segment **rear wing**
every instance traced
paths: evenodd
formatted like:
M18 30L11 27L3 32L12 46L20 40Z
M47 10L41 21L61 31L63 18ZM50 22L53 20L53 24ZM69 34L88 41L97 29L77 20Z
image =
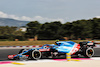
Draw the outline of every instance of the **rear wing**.
M82 42L78 43L81 45L79 46L85 46L94 47L95 45L95 43L91 41L87 41L89 42Z

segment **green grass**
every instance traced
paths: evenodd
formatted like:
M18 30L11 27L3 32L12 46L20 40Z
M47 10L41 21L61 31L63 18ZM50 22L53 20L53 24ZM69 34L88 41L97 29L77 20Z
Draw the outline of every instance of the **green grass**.
M0 41L0 46L21 46L28 45L26 46L31 45L39 45L50 44L54 44L56 40L39 40L37 41ZM85 40L70 40L78 43L84 41L87 41Z

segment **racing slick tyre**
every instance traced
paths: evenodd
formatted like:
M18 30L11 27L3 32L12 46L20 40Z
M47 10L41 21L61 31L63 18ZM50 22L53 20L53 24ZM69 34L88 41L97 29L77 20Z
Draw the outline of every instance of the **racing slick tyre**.
M37 60L41 58L42 56L41 52L38 50L33 50L31 53L31 59Z
M28 50L26 49L21 49L18 54L22 53L23 52Z
M24 49L21 49L18 54L22 53Z
M94 55L94 51L93 48L90 47L85 49L84 48L83 53L84 57L90 58L91 57Z

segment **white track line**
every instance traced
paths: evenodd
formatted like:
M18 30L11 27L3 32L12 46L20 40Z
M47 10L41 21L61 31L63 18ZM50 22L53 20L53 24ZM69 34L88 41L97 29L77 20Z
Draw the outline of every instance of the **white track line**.
M46 60L35 60L23 61L14 61L12 62L24 63L35 63L46 62L59 62L54 60L44 59Z
M96 60L100 60L100 57L93 57L90 59Z

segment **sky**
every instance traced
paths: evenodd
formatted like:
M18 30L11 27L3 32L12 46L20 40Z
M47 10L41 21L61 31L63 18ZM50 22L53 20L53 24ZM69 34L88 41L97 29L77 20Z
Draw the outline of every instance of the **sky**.
M39 21L41 23L56 21L61 21L62 23L75 21L77 20L86 19L90 19L95 17L100 18L100 0L0 0L0 17L3 18L10 18L18 20L31 21Z

